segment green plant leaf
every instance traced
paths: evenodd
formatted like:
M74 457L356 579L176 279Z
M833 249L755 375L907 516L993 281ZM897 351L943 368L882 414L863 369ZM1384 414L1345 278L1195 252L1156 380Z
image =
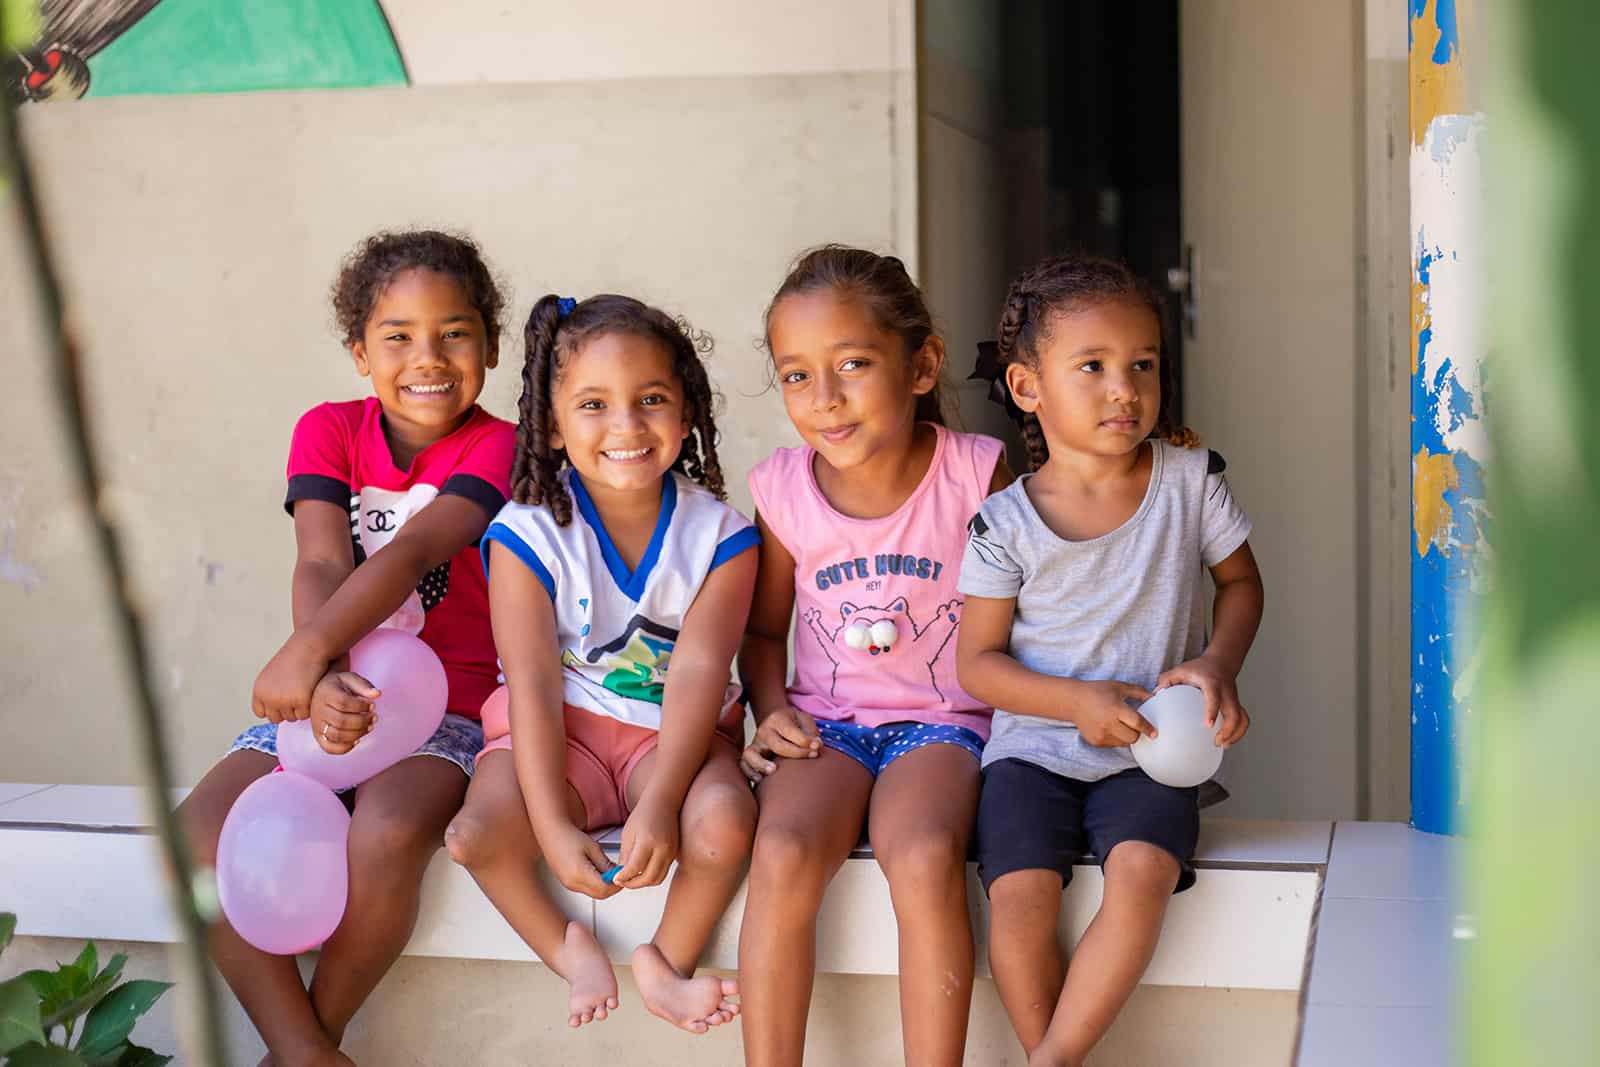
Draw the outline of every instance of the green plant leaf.
M121 1056L114 1062L113 1067L162 1067L172 1061L173 1057L159 1054L150 1049L129 1043L125 1045Z
M38 995L42 1001L56 995L59 985L56 973L38 969L34 969L22 973L18 977L28 982Z
M86 1057L102 1055L111 1051L127 1039L138 1017L148 1010L172 984L150 980L132 980L114 989L89 1012L76 1049Z
M94 978L88 987L80 994L65 1001L52 1004L48 1013L44 1014L42 1024L47 1032L56 1026L68 1024L90 1010L114 988L127 958L119 953L98 977Z
M12 1050L6 1061L7 1067L84 1067L84 1061L72 1051L60 1047L35 1043L31 1043Z
M17 922L17 916L13 913L5 912L0 914L0 955L13 939Z
M39 996L32 984L20 976L0 984L0 1055L29 1042L44 1042L46 1037L40 1023Z
M85 978L85 986L95 978L99 971L97 948L92 939L86 943L84 948L71 966Z

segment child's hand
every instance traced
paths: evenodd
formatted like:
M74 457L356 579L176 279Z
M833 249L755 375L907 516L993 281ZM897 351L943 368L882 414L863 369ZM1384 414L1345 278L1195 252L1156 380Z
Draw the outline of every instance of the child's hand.
M813 717L793 707L785 706L774 710L762 720L751 743L745 749L741 757L741 769L752 782L758 784L764 777L778 769L774 760L781 758L815 758L820 755L822 744Z
M310 715L312 694L329 666L329 662L308 651L302 642L291 636L258 675L252 690L252 707L255 714L273 723L304 719Z
M1096 747L1118 747L1132 744L1142 734L1153 739L1158 731L1129 703L1147 701L1152 694L1142 687L1118 681L1081 682L1085 690L1074 707L1073 721L1085 741Z
M664 880L679 849L679 813L644 798L624 823L620 859L622 870L614 877L614 884L629 889L640 889L658 885Z
M547 864L564 887L571 891L583 894L595 899L605 899L621 891L621 887L605 881L602 876L612 865L602 848L590 835L569 822L553 832L541 834L540 844L544 851Z
M350 751L362 737L371 730L377 719L372 703L382 693L360 675L349 671L329 672L323 676L312 695L310 716L316 741L322 749L332 755L341 755Z
M1175 666L1161 675L1157 683L1157 689L1180 684L1190 685L1200 689L1206 700L1206 726L1215 724L1220 714L1222 725L1216 732L1214 744L1225 749L1241 740L1249 728L1250 722L1249 716L1238 700L1235 675L1225 667L1203 655L1197 658Z

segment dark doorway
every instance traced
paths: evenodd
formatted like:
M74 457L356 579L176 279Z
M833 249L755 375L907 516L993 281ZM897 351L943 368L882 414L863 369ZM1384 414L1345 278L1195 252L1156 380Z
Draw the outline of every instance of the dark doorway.
M1002 116L1006 225L1005 256L1012 273L1051 254L1086 252L1121 259L1167 294L1169 359L1178 383L1182 375L1182 302L1168 287L1168 270L1182 266L1179 48L1177 0L1004 0L1001 39L1003 82Z

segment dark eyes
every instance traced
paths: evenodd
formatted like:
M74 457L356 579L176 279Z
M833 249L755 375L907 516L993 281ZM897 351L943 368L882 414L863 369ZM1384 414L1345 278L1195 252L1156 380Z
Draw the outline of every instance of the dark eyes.
M668 403L670 398L662 394L646 394L639 399L640 405L648 408L660 406ZM577 406L579 410L588 411L597 411L604 410L606 404L601 400L594 398L589 398L579 402Z
M1079 371L1086 373L1096 373L1105 368L1101 360L1089 360L1079 366ZM1133 363L1131 369L1137 372L1147 372L1155 369L1155 361L1151 359L1141 359Z

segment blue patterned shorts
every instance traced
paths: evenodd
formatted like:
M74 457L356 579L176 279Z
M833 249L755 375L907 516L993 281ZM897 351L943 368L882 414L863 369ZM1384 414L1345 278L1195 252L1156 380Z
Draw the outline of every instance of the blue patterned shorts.
M412 755L432 756L445 759L456 765L470 778L473 773L475 758L484 743L483 731L478 721L453 713L447 713L435 734ZM277 724L261 723L247 729L236 738L229 750L230 755L233 751L248 750L276 756Z
M931 724L915 722L897 722L874 727L851 723L817 719L816 724L823 744L857 761L875 777L896 759L915 749L932 744L954 744L968 751L977 759L981 760L984 742L981 736L968 728L945 724Z

